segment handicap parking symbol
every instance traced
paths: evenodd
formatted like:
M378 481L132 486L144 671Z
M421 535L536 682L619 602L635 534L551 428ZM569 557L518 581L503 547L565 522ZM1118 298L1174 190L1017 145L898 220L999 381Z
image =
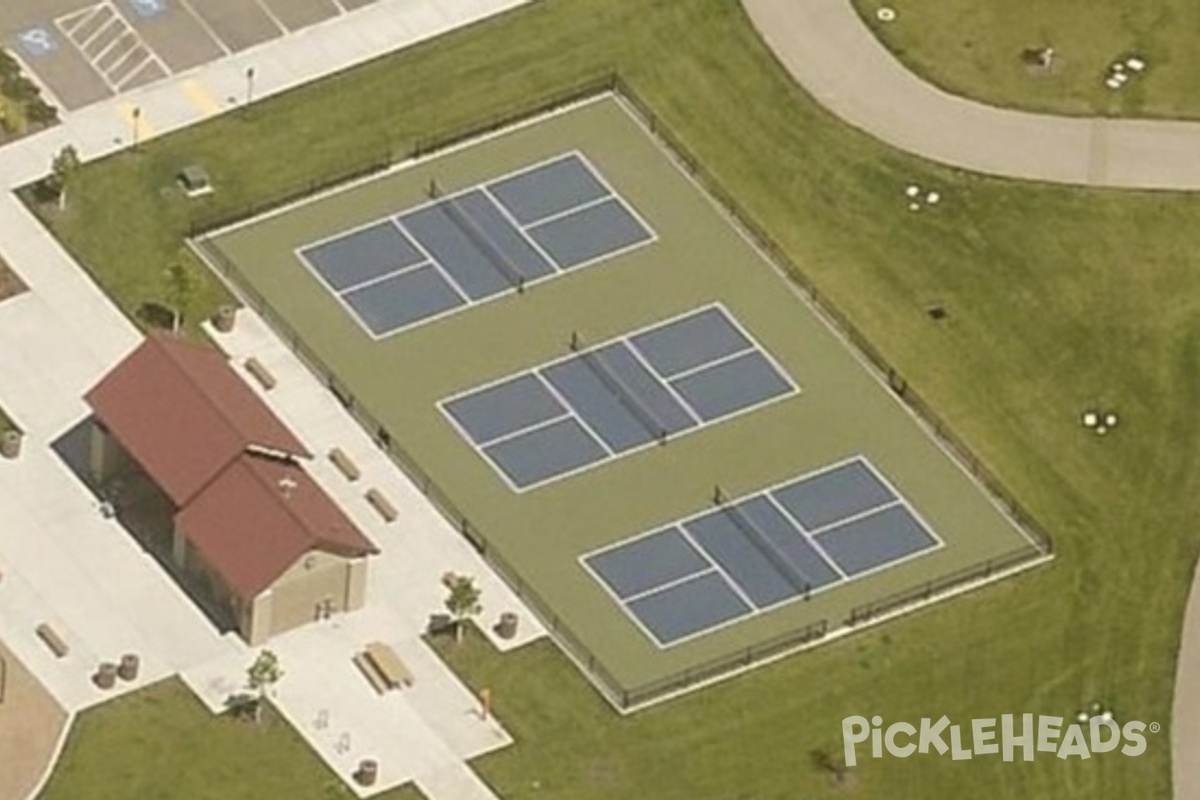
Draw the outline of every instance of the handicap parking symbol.
M167 10L167 0L129 0L130 5L135 13L142 18L148 18L153 17Z
M57 41L49 31L40 27L34 27L18 33L17 38L19 45L26 54L32 57L46 56L57 48Z

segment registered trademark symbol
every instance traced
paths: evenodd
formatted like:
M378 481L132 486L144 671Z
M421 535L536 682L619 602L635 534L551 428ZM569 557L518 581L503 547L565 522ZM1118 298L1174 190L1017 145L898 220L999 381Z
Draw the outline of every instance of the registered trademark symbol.
M1148 728L1151 733L1158 733L1161 729L1160 723L1153 722L1149 724Z

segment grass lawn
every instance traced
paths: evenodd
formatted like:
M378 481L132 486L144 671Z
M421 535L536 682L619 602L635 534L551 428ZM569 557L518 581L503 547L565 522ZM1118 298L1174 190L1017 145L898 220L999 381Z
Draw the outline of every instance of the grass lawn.
M86 712L76 719L58 768L38 800L109 800L114 797L136 797L151 800L259 800L272 797L290 800L336 800L356 797L318 759L285 720L268 712L262 725L211 715L181 682L168 681ZM423 795L413 787L404 787L380 796L382 800L423 800Z
M1151 117L1200 117L1200 97L1194 90L1194 76L1200 67L1194 32L1200 25L1200 6L1190 0L1107 0L1083 5L1072 0L1015 0L998 4L971 0L918 0L893 4L875 0L851 0L871 27L908 68L948 91L998 105L1064 114ZM1113 60L1133 54L1141 55L1150 66L1146 73L1115 92L1102 83ZM1032 75L1020 60L1023 49L1054 47L1058 64L1051 75ZM882 5L895 5L898 19L888 24L880 24L874 14Z
M417 135L461 125L615 65L810 275L824 296L846 313L1055 537L1059 558L1050 567L625 720L610 713L554 649L543 644L501 659L482 652L460 665L473 679L496 684L498 710L520 743L480 764L503 797L566 800L620 797L668 799L840 797L806 755L814 747L838 750L843 716L880 714L888 721L946 714L959 720L1021 712L1067 715L1095 696L1112 703L1119 718L1161 722L1167 730L1180 616L1197 552L1200 475L1191 443L1200 433L1200 277L1192 263L1200 244L1199 197L1092 191L1014 183L953 172L891 151L832 119L787 81L732 2L647 3L641 0L545 0L533 7L265 103L247 118L226 117L85 169L57 232L125 309L135 308L178 247L190 213L182 200L163 191L183 162L200 161L217 183L211 203L237 208L390 145L402 149ZM859 796L900 800L961 797L1164 799L1170 796L1168 736L1151 737L1145 756L1009 764L992 757L956 762L932 756L866 761L855 772ZM97 742L90 789L113 796L140 770L158 769L140 753L124 755ZM1078 414L1091 403L1118 408L1124 423L1105 439L1083 432ZM944 199L935 212L914 215L905 210L902 187L910 181L940 188ZM68 776L91 735L83 728L62 769ZM248 761L237 781L249 793L261 779ZM935 302L950 315L936 324L924 312ZM530 788L541 774L548 789Z

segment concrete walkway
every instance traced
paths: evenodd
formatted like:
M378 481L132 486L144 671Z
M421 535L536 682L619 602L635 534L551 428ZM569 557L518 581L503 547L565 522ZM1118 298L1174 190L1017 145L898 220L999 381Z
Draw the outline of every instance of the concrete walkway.
M743 5L768 46L799 84L826 108L846 122L899 149L951 166L1000 176L1059 183L1125 188L1200 190L1200 123L1111 119L1066 118L1002 109L948 94L910 73L878 40L847 0L743 0Z
M741 0L764 41L799 84L821 104L844 121L897 148L947 165L1005 177L1069 184L1123 188L1200 190L1200 122L1065 118L996 108L946 93L912 74L882 45L847 0ZM1185 613L1178 661L1171 733L1174 794L1175 800L1200 800L1200 572L1196 574Z

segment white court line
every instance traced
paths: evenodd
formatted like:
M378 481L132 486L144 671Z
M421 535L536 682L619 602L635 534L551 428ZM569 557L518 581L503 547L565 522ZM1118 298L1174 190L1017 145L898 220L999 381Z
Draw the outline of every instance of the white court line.
M506 221L510 224L521 239L543 258L548 266L558 274L563 271L559 264L539 244L528 235L520 224L492 193L486 184L480 187L482 193L499 211Z
M576 420L587 432L595 438L600 445L609 455L610 459L616 455L606 441L592 428L590 424L579 415L573 404L567 401L551 381L535 369L532 373L543 383L546 388L555 398ZM605 463L605 459L594 463Z
M681 380L753 353L759 352L755 347L751 346L736 352L717 357L708 363L702 364L685 369L671 375L662 379L668 383Z
M647 371L671 397L679 403L686 413L690 415L696 425L702 425L706 422L691 405L670 382L661 376L645 358L629 336L625 336L622 342L637 362L641 364Z
M708 508L582 554L577 559L604 588L659 649L667 649L757 616L869 577L941 550L945 546L943 541L921 516L917 514L901 493L897 491L865 456L855 455L841 461L826 465L802 475L790 478L773 485L726 501L726 505L741 505L760 498L768 499L795 524L796 530L807 538L807 532L795 517L773 497L773 493L781 489L800 484L852 463L860 463L892 493L894 498L865 512L860 512L817 529L825 531L850 521L899 506L904 507L934 539L934 545L916 550L853 575L848 575L820 548L819 553L841 577L805 593L794 594L772 604L760 606L750 602L751 611L664 644L637 619L624 600L616 596L588 562L592 557L623 548L643 538L667 531L676 530L737 589L739 595L748 600L738 585L687 530L687 524L720 512L721 507Z
M587 167L601 184L611 192L611 187L594 169L580 151L572 150L531 163L489 179L423 202L382 215L293 248L293 253L333 241L379 224L386 220L397 226L428 258L464 299L464 303L381 332L372 331L351 308L347 310L372 341L379 341L423 326L486 303L509 298L515 292L506 290L476 299L470 297L448 273L444 266L427 251L407 230L402 218L428 209L447 199L454 200L481 189L490 197L489 186L527 174L567 159L576 158ZM657 241L657 234L639 218L649 237L564 268L542 248L527 232L528 226L517 225L516 230L538 252L544 254L555 271L523 281L525 289L619 257L631 251ZM412 165L404 163L381 174L373 174L281 208L208 234L204 238L212 240L227 232L269 219L283 213L385 178ZM456 151L452 149L434 154L432 161ZM613 195L602 200L616 199L624 203L619 196ZM501 203L495 202L502 212L507 213ZM327 283L322 280L322 285L331 290Z
M422 260L415 263L399 267L388 272L340 289L334 289L329 283L325 283L334 294L343 295L350 294L399 275L425 267L434 267L433 263L427 260ZM324 277L318 273L318 277L321 277L324 283Z
M585 211L592 207L608 202L614 199L614 195L607 194L571 207L555 212L531 222L520 226L526 230L536 228L579 212Z
M847 578L847 574L825 549L820 543L815 541L812 535L800 522L774 495L772 491L765 491L761 494L784 516L785 520L790 521L800 534L814 550L832 569L843 580Z
M498 435L489 440L476 442L480 448L487 448L541 429L545 428L562 421L573 419L574 415L568 410L564 410L562 413L550 418L533 423L526 427L521 429Z
M722 304L714 302L698 308L689 310L586 347L587 352L598 351L617 343L626 343L633 337L665 327L694 315L698 315L715 308L728 318L758 350L769 360L765 350L729 313ZM616 459L627 457L663 444L660 440L655 439L618 452L613 451L601 438L601 443L610 454L609 458L591 462L517 488L493 460L488 460L509 486L518 494L598 468ZM573 351L527 370L505 375L455 393L439 401L438 405L448 417L443 405L461 398L481 393L492 387L528 374L535 374L544 381L558 399L575 413L574 409L541 373L555 366L580 357L580 352ZM799 390L786 373L779 370L791 390L766 397L760 401L699 422L670 436L668 441L675 441L682 437L758 410L768 405L788 399L798 394ZM595 433L577 413L577 418L590 432ZM466 436L468 442L474 447L474 443ZM685 409L690 408L685 402Z
M628 604L644 598L656 595L689 581L713 574L719 574L711 565L709 568L700 570L665 582L637 593L628 596L623 599L624 604Z

